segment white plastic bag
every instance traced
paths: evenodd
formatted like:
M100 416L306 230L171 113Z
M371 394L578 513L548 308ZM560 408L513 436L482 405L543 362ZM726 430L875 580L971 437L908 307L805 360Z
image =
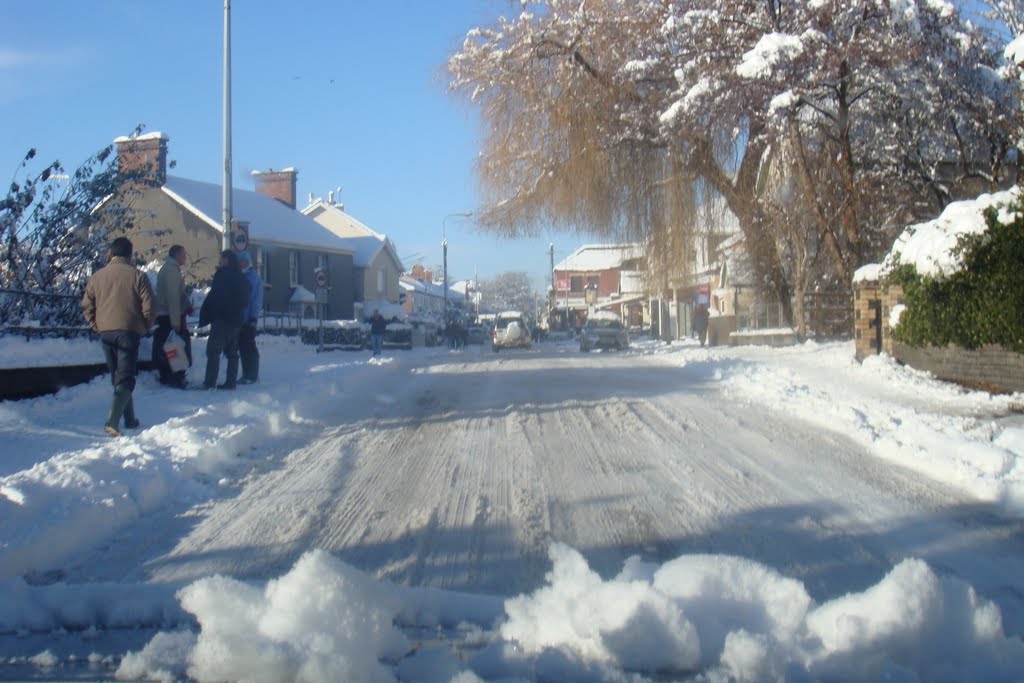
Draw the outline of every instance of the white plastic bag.
M185 370L189 367L189 363L184 342L178 334L172 330L163 346L164 352L172 372L177 372Z

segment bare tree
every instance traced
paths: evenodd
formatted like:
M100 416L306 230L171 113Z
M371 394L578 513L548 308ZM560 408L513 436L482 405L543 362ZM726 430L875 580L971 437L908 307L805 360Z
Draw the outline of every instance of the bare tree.
M533 290L528 276L525 272L515 271L510 271L499 274L491 279L484 280L480 283L481 305L498 311L511 310L524 312L532 315L535 309L536 294Z
M91 156L70 175L57 160L36 173L29 170L36 157L36 150L30 150L19 165L7 195L0 202L0 287L8 291L0 300L0 320L8 324L30 321L64 326L78 322L80 315L78 301L68 298L80 296L93 269L104 261L110 225L126 230L131 226L130 203L133 194L119 191L127 177L119 173L112 147L108 146ZM109 202L99 211L101 202L119 192L119 202Z

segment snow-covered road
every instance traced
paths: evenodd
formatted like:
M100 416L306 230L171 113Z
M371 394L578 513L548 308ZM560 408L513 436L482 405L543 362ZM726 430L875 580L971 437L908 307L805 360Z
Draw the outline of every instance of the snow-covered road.
M217 503L169 552L146 562L149 580L185 582L215 573L261 579L285 572L307 549L323 548L355 566L398 583L509 595L537 588L549 568L548 547L553 540L575 547L604 575L614 574L633 553L660 562L692 552L728 553L756 559L803 581L817 598L871 586L904 556L920 556L978 584L970 563L959 562L970 547L989 555L1002 533L1021 534L1021 525L1001 519L950 487L874 457L849 440L761 406L736 403L723 396L699 366L688 371L666 356L602 353L582 355L547 349L532 353L493 354L472 346L467 354L400 360L380 367L346 391L320 419L324 429L272 470L250 480L237 497ZM1024 544L984 562L982 575L1002 577L995 590L1014 585L1024 573Z
M404 586L508 598L537 591L552 581L553 542L575 549L606 582L617 575L632 555L659 566L688 555L738 556L798 581L817 604L874 587L907 558L921 559L941 578L962 580L999 607L1007 634L1024 634L1024 524L1020 510L1022 429L1002 426L1020 407L1020 398L968 394L882 360L861 366L845 359L846 345L717 350L649 344L625 353L582 354L570 347L544 343L531 352L416 350L369 363L362 354L315 354L308 348L273 339L265 344L264 383L232 394L166 391L145 378L137 392L141 415L166 421L128 439L103 442L89 436L109 389L99 381L52 398L7 405L0 415L2 435L44 449L0 478L0 502L11 515L0 519L0 570L41 585L0 611L0 657L13 641L2 633L78 628L111 592L141 590L120 626L164 627L186 622L173 603L173 590L218 574L258 584L288 574L304 555L317 548L374 578ZM46 595L56 588L82 595L73 609ZM79 529L60 518L89 520Z

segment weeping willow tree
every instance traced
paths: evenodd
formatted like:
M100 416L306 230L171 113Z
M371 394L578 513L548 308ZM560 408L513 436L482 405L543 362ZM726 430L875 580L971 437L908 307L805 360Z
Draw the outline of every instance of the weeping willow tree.
M665 3L604 0L582 4L550 0L537 15L526 13L513 20L501 19L497 27L475 29L450 61L451 88L480 107L485 131L477 170L483 202L478 224L502 236L527 236L553 225L606 238L641 242L648 252L649 284L655 292L690 279L696 243L712 226L699 219L701 206L712 194L725 195L729 206L741 219L755 266L773 297L788 301L788 288L774 242L758 234L764 218L752 198L761 147L739 144L732 133L712 125L690 137L676 135L658 120L676 83L670 61L650 59L671 50L660 36L669 11ZM744 152L753 156L744 166Z
M504 235L530 234L547 225L637 239L649 247L655 281L683 277L702 227L696 212L709 194L721 199L737 219L762 299L781 303L790 322L792 277L806 268L793 258L830 266L834 281L848 288L851 274L886 237L876 222L892 203L916 204L945 181L935 171L954 158L966 169L980 148L992 140L984 122L959 103L999 102L982 91L984 42L949 4L920 0L861 4L835 0L793 4L782 0L546 0L527 4L523 14L471 32L448 64L452 89L479 106L486 131L479 162L484 226ZM798 183L788 203L777 202L780 179L771 174L781 168ZM794 247L793 229L808 231L802 242L814 248L814 258Z

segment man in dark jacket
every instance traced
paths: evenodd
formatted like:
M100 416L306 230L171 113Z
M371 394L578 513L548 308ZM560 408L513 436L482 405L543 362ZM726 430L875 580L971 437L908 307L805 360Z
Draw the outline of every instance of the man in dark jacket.
M201 308L199 324L203 326L209 324L211 328L207 343L207 359L204 388L235 389L239 366L239 349L238 342L239 332L244 322L250 294L248 281L240 270L238 258L232 250L221 251L219 264L213 279L210 290ZM227 358L226 378L224 384L216 385L219 374L220 358L222 352Z
M387 328L388 322L384 319L379 310L375 310L371 320L371 333L372 355L378 357L381 353L385 332Z
M155 317L154 295L148 277L131 264L133 245L126 237L119 237L111 243L109 263L93 275L88 282L81 302L85 319L93 330L99 333L114 389L113 397L104 431L111 436L121 436L120 423L122 416L126 427L137 428L140 424L135 414L132 395L136 382L136 374L140 337L146 335Z

